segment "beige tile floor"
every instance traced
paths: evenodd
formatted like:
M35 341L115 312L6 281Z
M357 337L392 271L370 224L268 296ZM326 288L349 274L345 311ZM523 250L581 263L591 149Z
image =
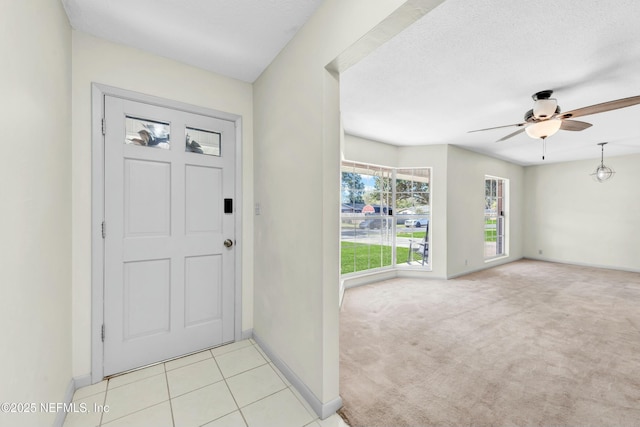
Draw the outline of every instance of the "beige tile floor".
M76 390L73 399L78 408L85 407L86 411L69 412L64 423L64 427L121 427L151 426L192 427L348 427L337 414L321 421L307 403L278 370L252 339L238 342L132 372ZM101 412L100 407L109 408Z

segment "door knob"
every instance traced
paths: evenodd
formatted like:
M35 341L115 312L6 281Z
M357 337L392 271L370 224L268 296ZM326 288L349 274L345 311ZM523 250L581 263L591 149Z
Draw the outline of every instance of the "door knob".
M226 239L224 242L224 246L228 248L229 248L233 245L233 241L230 239Z

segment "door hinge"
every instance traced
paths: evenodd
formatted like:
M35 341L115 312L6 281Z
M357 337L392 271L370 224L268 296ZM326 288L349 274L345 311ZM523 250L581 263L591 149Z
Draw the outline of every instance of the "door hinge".
M102 324L101 329L101 339L103 343L105 339L105 326L106 325Z
M103 136L106 135L106 131L105 120L103 117L101 122L102 130L102 134Z
M101 230L102 238L104 239L106 236L106 225L104 220L101 225Z

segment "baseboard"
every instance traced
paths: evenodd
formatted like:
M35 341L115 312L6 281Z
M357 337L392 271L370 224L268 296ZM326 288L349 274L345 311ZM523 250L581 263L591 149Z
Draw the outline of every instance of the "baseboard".
M68 404L72 403L73 396L76 389L75 380L71 379L69 382L63 399L63 403ZM67 414L65 411L58 411L55 418L54 422L53 427L63 427L64 422Z
M248 339L253 338L253 328L242 331L241 335L241 339L244 340Z
M88 386L92 384L92 379L91 374L87 374L82 376L76 377L73 378L75 389L76 390L80 388Z
M334 414L336 411L342 407L342 398L338 397L326 403L322 403L305 384L272 350L259 336L254 333L253 338L260 347L287 379L307 402L318 416L323 420Z
M446 277L447 280L457 278L466 275L485 270L502 265L518 261L523 259L523 257L515 258L504 257L502 258L498 258L485 263L482 267L475 268L462 272L453 274Z
M348 289L369 284L391 279L396 278L398 274L397 270L393 269L394 270L389 270L367 273L361 274L351 277L346 277L341 280L344 286L344 289Z
M625 272L640 273L640 269L629 268L625 267L620 267L608 265L601 264L585 263L574 261L561 260L557 259L544 257L534 256L525 256L523 259L538 261L550 262L554 263L584 267L589 267L602 269L606 269Z

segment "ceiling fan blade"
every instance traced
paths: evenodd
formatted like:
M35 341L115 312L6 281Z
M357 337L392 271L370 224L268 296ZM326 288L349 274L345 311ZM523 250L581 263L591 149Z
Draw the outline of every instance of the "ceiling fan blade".
M525 128L522 128L518 130L496 141L496 142L500 142L515 136L525 131Z
M631 97L615 100L573 110L559 114L557 117L563 119L577 117L599 113L640 104L640 95Z
M560 129L570 131L581 131L588 128L592 126L592 124L590 123L580 121L572 120L563 120L561 124Z
M514 124L501 126L488 128L475 130L469 131L466 133L471 133L483 131L498 129L517 126L520 127L521 127L527 124L528 123L524 122L522 123Z

